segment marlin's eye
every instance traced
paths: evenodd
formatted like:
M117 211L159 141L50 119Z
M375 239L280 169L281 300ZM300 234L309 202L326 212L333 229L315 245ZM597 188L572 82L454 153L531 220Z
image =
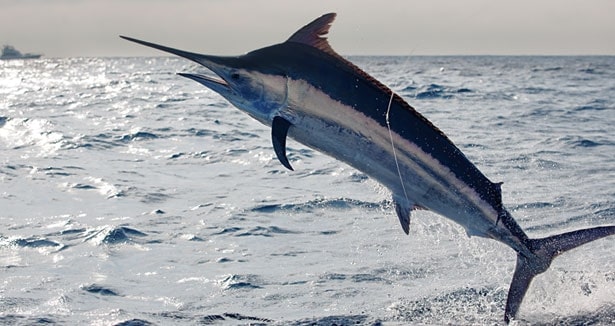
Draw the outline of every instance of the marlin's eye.
M236 80L240 79L240 74L236 73L233 73L230 75L231 79Z

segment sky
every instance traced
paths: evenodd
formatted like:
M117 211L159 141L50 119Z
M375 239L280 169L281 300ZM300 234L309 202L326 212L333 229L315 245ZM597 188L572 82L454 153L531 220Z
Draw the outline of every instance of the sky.
M347 0L60 0L0 0L0 44L11 44L23 52L43 53L47 57L112 56L153 56L166 54L119 39L118 35L125 35L200 53L232 55L242 54L258 48L282 42L298 29L324 13L333 12L339 14L329 33L330 44L342 55L615 55L615 0L515 0L511 1L479 0L382 0L375 1Z

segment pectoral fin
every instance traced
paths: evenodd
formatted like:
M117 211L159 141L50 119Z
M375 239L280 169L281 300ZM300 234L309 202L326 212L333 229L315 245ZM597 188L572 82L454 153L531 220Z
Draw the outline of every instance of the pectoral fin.
M278 159L282 165L292 171L294 170L290 164L288 159L286 155L286 141L288 130L292 124L287 120L279 116L273 117L272 126L272 141L275 153Z

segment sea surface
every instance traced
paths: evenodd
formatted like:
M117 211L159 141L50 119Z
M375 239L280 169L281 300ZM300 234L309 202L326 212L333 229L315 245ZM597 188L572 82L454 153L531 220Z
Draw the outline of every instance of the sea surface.
M203 72L203 68L177 57L78 58L0 61L0 324L103 325L496 325L502 323L504 305L515 262L515 252L499 242L468 236L460 226L429 211L414 211L408 237L401 230L387 190L355 169L290 140L287 151L295 172L286 170L274 157L269 128L249 118L212 91L179 76L176 72ZM503 183L503 203L532 238L593 226L615 224L615 57L498 57L411 57L352 57L348 58L398 93L448 135L491 181ZM536 277L520 310L520 325L615 324L615 236L587 244L556 259L548 272Z

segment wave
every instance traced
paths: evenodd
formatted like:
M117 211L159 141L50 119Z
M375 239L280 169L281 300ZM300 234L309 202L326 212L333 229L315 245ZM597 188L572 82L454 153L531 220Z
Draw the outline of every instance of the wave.
M47 325L62 324L58 320L50 316L46 317L44 316L38 317L34 317L27 315L8 314L4 315L4 314L0 316L0 324L5 325Z
M416 99L448 99L452 97L452 95L448 92L447 91L445 87L440 85L434 84L432 84L428 86L423 90L418 92L414 97Z
M597 225L601 223L613 223L613 218L615 215L615 208L606 208L608 209L600 210L595 212L583 214L576 214L570 217L562 218L556 222L547 223L543 223L539 225L528 226L524 229L528 232L548 232L554 230L564 230L570 228L570 226L587 226L586 221L592 221L592 224Z
M383 284L390 284L393 283L379 276L373 274L365 273L361 273L348 275L344 274L336 273L326 273L320 277L319 283L327 283L330 281L337 281L348 280L355 283L362 283L377 282Z
M605 71L593 68L585 68L577 70L582 73L594 75L602 75L607 73Z
M246 322L250 325L254 324L254 322L258 322L259 326L263 323L269 323L273 322L273 320L265 318L256 317L243 315L238 313L225 313L221 315L210 315L204 316L199 318L201 324L207 325L217 323L221 321L239 321Z
M555 90L550 88L536 87L527 87L523 88L520 88L519 91L526 94L538 94L551 93L555 91Z
M562 66L554 66L554 67L537 68L533 68L532 67L531 72L553 72L560 71L564 69Z
M81 191L97 191L101 195L108 199L115 198L124 197L126 194L124 190L120 189L116 186L106 181L101 178L97 178L90 176L84 177L85 183L79 182L63 182L58 185L66 191L78 190ZM50 175L53 176L67 176L72 174L65 174L65 172L61 172L58 174L54 173ZM153 198L149 198L149 193L144 200L153 199L157 198L154 194ZM61 168L59 171L63 171Z
M120 322L121 323L114 324L114 326L153 326L157 324L150 322L146 320L134 318L135 319L132 319Z
M575 108L573 111L577 112L588 111L596 111L613 110L614 108L612 107L610 108L606 106L602 103L595 102L586 105L582 105Z
M265 318L245 315L240 313L205 314L203 315L198 314L194 315L189 315L183 312L177 312L161 312L152 314L153 319L156 319L156 323L141 319L131 319L113 325L116 326L142 326L157 325L159 321L163 324L169 323L174 324L180 322L192 322L199 325L213 325L221 323L227 325L230 323L234 325L238 322L247 325L266 325L275 321Z
M330 325L345 326L358 325L373 326L382 325L382 322L378 319L364 315L337 315L333 316L318 317L303 319L295 321L284 322L284 325L293 326L332 326Z
M235 325L269 325L271 324L293 326L329 326L333 325L340 326L353 326L357 325L370 326L382 325L382 320L365 315L356 314L342 315L334 315L330 316L306 318L297 320L276 321L269 318L251 316L239 313L227 313L189 316L184 313L178 312L164 312L153 314L153 318L163 323L192 322L201 325L226 325L230 324ZM120 322L113 326L144 326L155 325L158 323L136 318Z
M86 285L81 287L82 290L87 292L90 293L105 296L119 296L119 292L108 287L107 287L100 285L94 284L90 284L92 285Z
M135 142L156 140L164 137L156 133L147 131L135 131L119 135L115 135L111 133L102 133L91 135L85 135L78 137L77 141L72 147L68 147L65 149L70 149L85 148L95 150L109 149L126 146L127 144Z
M418 88L412 87L403 89L406 93L410 90L415 91L414 95L414 99L422 100L431 99L450 99L458 95L462 94L475 93L472 89L464 87L456 88L452 87L448 87L437 84L432 84Z
M29 147L34 147L38 148L37 153L38 156L46 156L56 152L60 149L71 145L65 138L61 132L57 131L55 127L49 120L37 118L32 119L26 118L15 118L3 117L0 126L0 141L4 142L7 148L12 149L18 149L22 150Z
M226 228L221 231L213 233L212 235L231 235L237 237L258 236L271 237L277 234L294 234L299 233L294 231L288 230L274 226L264 227L260 226L256 226L248 230L238 227L234 227Z
M296 232L284 229L274 226L264 227L258 226L256 227L251 229L245 232L234 235L238 237L251 236L259 236L270 237L276 234L295 234L299 232Z
M568 146L575 148L588 148L606 145L613 145L613 143L606 140L598 140L594 139L594 140L589 139L579 136L565 136L558 139Z
M62 244L45 238L32 237L28 238L19 238L8 240L7 243L10 246L15 246L23 248L58 248L60 249L64 247Z
M217 283L224 290L243 290L260 289L264 286L263 282L258 275L249 274L247 275L238 275L234 274L226 277Z
M138 230L131 228L123 226L115 227L108 226L104 226L93 230L88 231L89 234L85 237L85 241L89 241L94 243L98 245L102 244L111 245L133 243L139 238L147 236L147 234Z
M8 238L2 238L0 235L0 246L15 246L23 248L51 248L58 251L65 249L70 246L64 243L68 243L78 241L91 242L97 245L103 244L110 245L141 242L139 240L149 235L136 229L123 226L116 227L108 226L103 226L91 229L83 228L71 228L56 232L46 234L45 236L39 236ZM63 224L68 225L72 223L70 220Z
M140 131L129 134L123 135L119 140L119 141L124 142L128 142L146 140L150 140L160 138L156 134L148 132Z
M260 213L272 213L288 211L299 212L313 212L314 210L327 209L347 210L350 209L367 209L371 210L375 209L379 209L385 206L386 202L375 203L342 197L343 198L323 199L325 198L311 200L305 203L291 204L272 204L260 205L250 209L251 212Z

